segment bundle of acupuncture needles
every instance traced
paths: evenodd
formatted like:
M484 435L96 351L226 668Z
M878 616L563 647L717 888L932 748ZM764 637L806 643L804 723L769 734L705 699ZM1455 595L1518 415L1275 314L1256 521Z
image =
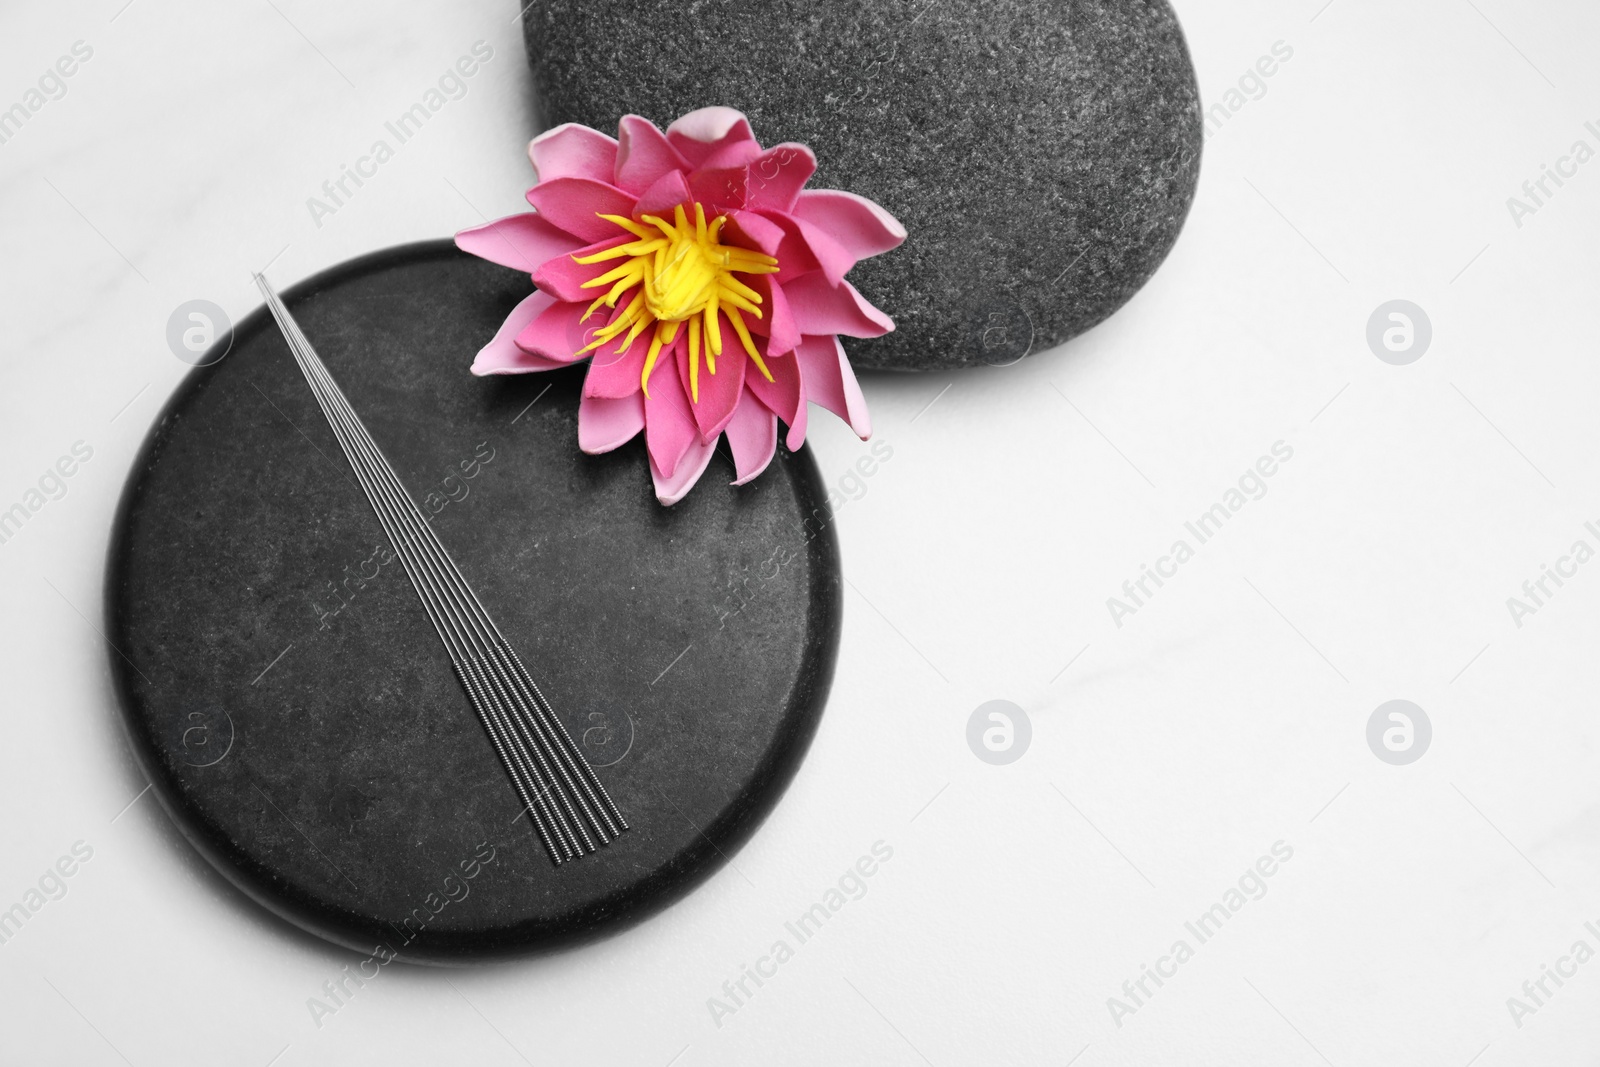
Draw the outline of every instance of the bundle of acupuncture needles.
M402 562L428 616L450 656L455 672L547 851L556 864L592 852L628 828L625 820L518 656L460 572L350 404L270 284L258 273L255 281L373 509Z

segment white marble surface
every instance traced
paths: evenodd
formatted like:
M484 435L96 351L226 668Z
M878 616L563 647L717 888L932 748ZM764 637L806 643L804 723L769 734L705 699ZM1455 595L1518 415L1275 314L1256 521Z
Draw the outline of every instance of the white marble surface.
M867 380L867 394L893 455L838 517L850 591L844 649L828 714L798 782L737 863L657 919L578 953L454 973L393 967L318 1028L306 1001L355 956L285 932L211 875L166 824L124 748L96 623L112 507L138 442L185 370L163 341L172 308L201 296L240 316L254 305L247 272L268 263L283 284L372 248L438 235L520 206L531 117L524 51L504 0L436 5L101 0L0 10L0 108L82 40L94 53L0 152L0 508L11 506L80 440L93 455L0 551L5 732L0 754L0 908L19 900L79 840L94 854L0 951L0 1060L9 1063L743 1063L1412 1064L1589 1064L1600 1050L1600 962L1588 962L1519 1021L1506 1002L1600 926L1600 796L1595 723L1600 562L1583 566L1518 628L1505 603L1598 520L1595 342L1600 162L1587 163L1518 227L1505 201L1581 139L1600 150L1600 78L1592 62L1600 9L1574 0L1522 6L1503 0L1180 1L1208 104L1282 40L1294 54L1210 139L1201 193L1183 240L1153 283L1116 319L1069 346L1008 369ZM351 203L316 226L305 201L480 39L495 58ZM719 1027L706 1004L880 838L895 855L825 929ZM1294 458L1136 614L1115 625L1106 602L1279 440ZM1432 317L1433 347L1409 367L1380 363L1363 339L1368 315L1390 298L1412 299ZM1363 738L1369 714L1392 697L1416 701L1433 721L1432 748L1409 767L1380 763ZM1019 763L988 767L966 747L968 714L1000 697L1027 709L1034 739ZM1207 944L1184 930L1279 840L1294 854ZM1119 1027L1107 1002L1183 937L1195 953ZM865 446L821 419L811 438L829 478L843 479Z

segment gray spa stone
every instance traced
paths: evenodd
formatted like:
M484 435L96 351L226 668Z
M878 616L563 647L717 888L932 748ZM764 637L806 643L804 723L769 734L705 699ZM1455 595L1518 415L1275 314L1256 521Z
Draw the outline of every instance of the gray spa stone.
M696 489L672 509L657 504L641 439L599 457L578 451L576 422L582 370L484 379L467 372L474 354L530 290L529 278L434 241L368 255L288 288L283 298L469 581L528 665L632 828L598 853L554 868L532 830L403 569L271 319L258 308L176 390L134 463L111 538L104 634L130 740L155 795L193 845L242 891L293 924L378 960L457 961L554 948L616 931L657 911L712 874L750 838L794 776L819 721L837 655L843 584L825 484L808 450L780 452L756 482L733 489L731 461L717 455Z
M636 112L663 126L689 110L718 103L746 111L762 144L799 140L815 149L820 164L812 186L848 189L878 201L905 224L911 236L900 249L858 265L850 280L896 320L898 331L881 339L845 342L857 366L914 370L1009 362L1078 335L1111 315L1149 279L1174 244L1192 200L1200 166L1202 125L1194 73L1177 19L1165 0L815 0L622 1L600 5L572 0L541 0L523 18L543 123L578 122L612 133L620 116Z

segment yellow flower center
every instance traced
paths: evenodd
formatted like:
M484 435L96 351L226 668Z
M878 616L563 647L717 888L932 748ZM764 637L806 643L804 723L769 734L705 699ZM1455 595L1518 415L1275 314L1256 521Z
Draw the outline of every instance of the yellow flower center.
M622 259L621 265L583 284L583 289L611 287L590 306L581 321L587 321L601 306L614 309L623 295L638 287L632 301L577 354L587 353L620 336L619 355L647 330L653 330L641 376L641 386L648 398L648 380L662 348L673 343L682 324L687 322L691 396L698 403L699 365L703 350L709 374L716 374L716 359L724 351L719 311L731 325L746 353L766 380L773 380L756 349L742 315L747 312L761 319L762 296L734 275L778 272L777 259L759 252L722 244L718 238L727 218L719 215L708 224L703 206L696 201L692 224L683 205L677 206L673 223L649 214L636 221L619 215L600 215L637 239L586 257L573 257L579 265Z

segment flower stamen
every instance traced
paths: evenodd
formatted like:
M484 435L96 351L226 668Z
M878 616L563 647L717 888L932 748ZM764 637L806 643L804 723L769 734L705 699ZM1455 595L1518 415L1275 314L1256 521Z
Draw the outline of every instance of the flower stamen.
M582 284L582 289L610 288L591 304L579 322L586 321L602 306L612 308L630 291L637 290L622 312L593 334L591 342L576 354L582 356L621 336L620 355L648 330L652 331L641 375L641 387L648 398L649 379L662 349L675 342L681 324L688 322L689 383L692 401L698 404L700 360L703 351L708 374L717 374L717 357L723 354L722 317L726 317L749 358L767 381L774 380L759 354L744 319L744 313L762 319L762 295L734 275L774 274L780 269L776 258L757 251L720 243L727 216L718 215L708 220L704 205L694 201L692 222L685 205L675 207L671 222L656 215L644 215L636 220L617 215L597 214L636 239L586 256L572 256L579 265L622 260L617 266Z

